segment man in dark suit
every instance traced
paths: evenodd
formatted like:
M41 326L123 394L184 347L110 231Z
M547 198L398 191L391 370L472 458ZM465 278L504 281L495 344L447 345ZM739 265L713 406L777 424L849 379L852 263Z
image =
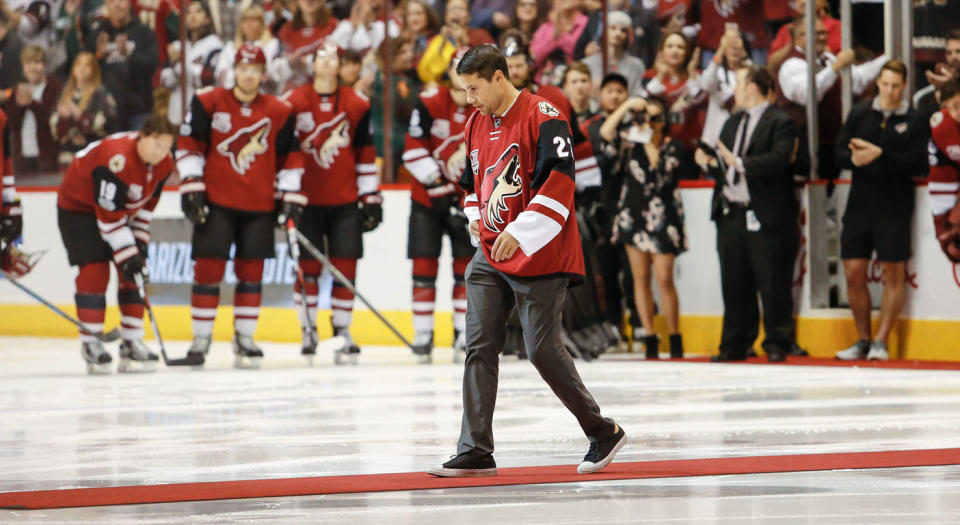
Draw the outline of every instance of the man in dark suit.
M717 226L724 313L720 352L713 361L736 361L745 359L759 332L760 311L757 299L759 291L766 337L762 345L770 362L784 361L793 344L793 303L791 294L792 272L798 243L797 208L790 165L796 151L797 127L787 114L769 104L769 95L774 89L774 81L770 72L762 66L751 66L737 71L736 105L740 110L729 118L722 129L715 154L710 156L701 148L696 153L697 162L717 179L714 193L712 217Z

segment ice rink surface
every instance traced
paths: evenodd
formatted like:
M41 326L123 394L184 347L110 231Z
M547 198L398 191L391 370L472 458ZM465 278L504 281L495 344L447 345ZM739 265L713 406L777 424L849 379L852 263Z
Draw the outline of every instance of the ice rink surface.
M264 343L265 366L259 371L233 371L229 344L216 343L205 371L162 368L153 375L87 376L75 340L0 337L0 492L73 488L422 471L453 455L460 426L462 365L451 364L451 350L438 347L434 366L417 366L408 350L388 347L365 347L359 367L333 367L330 348L321 347L315 367L304 366L296 346ZM498 524L702 523L707 524L893 524L960 523L960 465L674 478L291 497L28 511L0 510L0 523L85 523L158 524L165 523ZM617 460L632 461L909 450L960 447L960 371L941 371L638 361L629 353L577 365L606 415L617 419L631 438ZM503 359L495 425L498 467L577 464L587 449L586 439L528 362ZM183 356L185 343L168 344L171 357Z

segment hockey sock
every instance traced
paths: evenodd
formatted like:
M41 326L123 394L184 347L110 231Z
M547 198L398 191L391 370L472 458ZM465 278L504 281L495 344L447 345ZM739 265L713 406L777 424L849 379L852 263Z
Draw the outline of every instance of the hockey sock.
M237 282L234 300L234 324L236 332L242 335L253 337L257 325L260 309L262 290L262 278L264 263L262 259L235 259L234 268L237 278Z
M301 268L304 274L304 278L305 290L301 287L299 281L295 282L294 287L294 301L296 305L302 328L307 328L316 329L316 322L319 294L319 278L322 272L322 266L320 262L315 260L300 260ZM305 300L307 307L305 313L302 306Z
M438 270L438 258L413 258L413 328L416 333L433 332L434 326L434 315L436 291L435 287Z
M332 312L331 323L334 329L348 328L352 319L352 313L354 301L354 294L338 280L334 279L331 297L331 306ZM330 260L334 267L338 269L355 287L357 259L343 258L331 257Z
M106 262L81 265L75 281L76 289L75 299L78 319L86 325L94 332L103 332L106 305L105 295L110 275L110 265ZM82 342L94 342L98 339L82 330L79 335Z
M470 261L471 257L456 258L453 261L453 272L454 282L452 298L452 305L454 310L453 319L454 329L460 332L465 332L465 316L467 308L467 299L465 281L465 274L466 268Z
M219 300L219 284L223 277L227 260L219 259L199 258L195 260L194 273L194 281L192 289L191 300L192 325L194 336L211 336Z
M137 287L134 282L121 279L119 284L118 295L118 300L121 317L121 322L120 331L124 340L141 340L144 336L144 304Z

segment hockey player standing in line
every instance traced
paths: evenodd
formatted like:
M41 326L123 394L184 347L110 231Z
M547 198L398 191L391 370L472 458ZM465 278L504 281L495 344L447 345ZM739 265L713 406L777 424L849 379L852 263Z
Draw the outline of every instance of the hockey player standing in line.
M80 268L76 278L76 303L78 319L92 329L102 332L106 307L105 294L110 278L110 262L115 265L119 274L118 300L121 316L120 372L150 372L155 370L159 358L142 342L144 306L134 279L144 273L150 234L150 221L165 181L173 169L172 150L177 129L164 117L154 115L146 120L140 131L114 134L92 144L78 152L64 176L58 192L58 224L70 264ZM109 374L112 357L93 335L80 331L81 352L90 374Z
M0 267L5 271L12 271L11 250L13 242L21 236L23 223L22 218L22 208L16 193L15 182L10 154L11 143L11 137L6 114L0 108L0 179L2 183L0 193L0 246Z
M506 59L495 46L485 45L469 49L456 68L469 103L477 109L468 121L464 132L470 167L459 182L468 195L464 201L472 233L481 243L467 270L466 357L463 384L463 418L457 456L428 473L448 477L496 475L492 423L497 391L499 355L505 340L505 326L511 306L517 306L528 358L557 396L577 419L591 444L577 472L590 474L607 466L626 442L625 432L613 421L601 416L600 409L584 385L561 340L563 304L568 284L584 280L584 264L574 208L574 161L569 127L556 107L544 98L516 89L510 81Z
M261 48L246 44L236 52L235 63L236 86L231 90L219 87L194 95L185 124L181 125L177 156L177 166L182 179L180 187L182 209L187 218L194 223L192 256L195 262L191 302L194 339L187 355L204 355L209 351L220 289L231 247L235 243L234 268L237 280L234 302L234 367L255 369L264 355L253 339L259 315L264 259L274 257L275 190L281 193L282 215L296 219L306 200L299 192L303 161L293 134L294 116L289 104L271 95L258 93L264 79L266 59Z
M296 137L304 156L303 192L308 200L299 229L314 245L326 250L332 264L348 279L355 282L357 261L363 255L362 234L376 228L382 220L378 170L370 125L370 102L352 88L339 83L340 52L334 44L325 44L316 50L313 62L314 76L313 83L296 88L285 96L296 114ZM306 300L307 314L299 307L303 337L302 353L309 358L315 354L317 342L316 317L319 289L318 280L322 272L322 264L304 252L302 259L306 290L295 284L294 299L299 306ZM331 300L333 335L343 337L345 342L335 353L335 364L356 364L360 350L349 334L355 295L347 288L335 280Z
M403 157L405 167L414 177L411 187L411 212L408 231L408 255L413 261L413 322L415 333L413 345L421 363L430 363L433 345L435 289L442 238L445 232L450 239L453 258L454 360L459 361L465 348L465 332L466 292L464 277L466 267L475 250L470 241L466 219L460 206L461 192L456 183L462 174L467 158L462 129L473 109L466 104L466 94L460 85L455 70L459 60L454 58L448 71L450 87L440 86L424 90L411 116Z

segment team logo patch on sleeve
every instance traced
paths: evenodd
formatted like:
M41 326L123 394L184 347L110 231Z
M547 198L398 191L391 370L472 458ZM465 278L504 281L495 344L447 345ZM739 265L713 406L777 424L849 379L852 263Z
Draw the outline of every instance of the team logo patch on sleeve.
M222 133L228 133L232 127L231 118L230 113L224 112L215 112L212 118L211 127L216 130Z
M544 114L550 117L558 117L560 113L558 109L548 102L544 101L540 101L538 104L539 110Z
M121 154L114 154L109 160L108 164L110 171L114 173L118 173L122 172L125 166L125 157Z
M935 113L930 117L930 127L933 128L937 127L941 124L943 120L943 113L939 111Z

